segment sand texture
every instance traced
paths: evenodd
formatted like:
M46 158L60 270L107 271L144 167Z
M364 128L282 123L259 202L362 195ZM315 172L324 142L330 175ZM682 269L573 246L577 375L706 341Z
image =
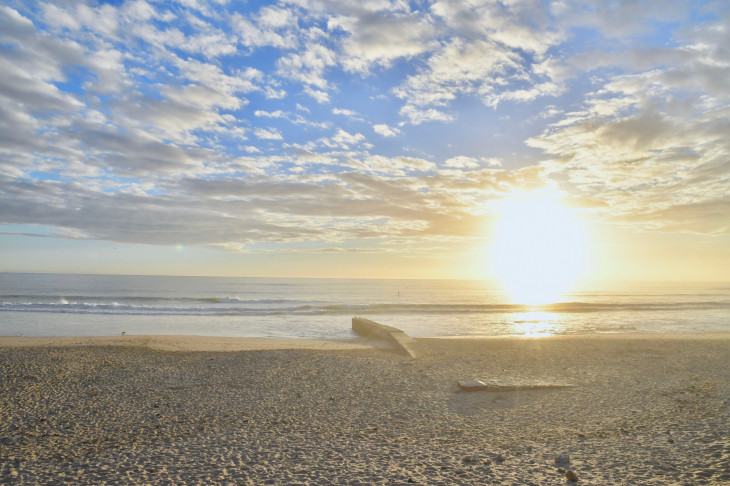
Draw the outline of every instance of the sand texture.
M0 346L0 484L512 484L516 485L587 484L730 484L730 336L628 336L531 339L414 339L415 360L385 349L359 345L334 349L273 349L233 351L179 351L195 345L168 343L165 351L140 342L78 343ZM456 380L494 381L519 388L515 391L462 392Z

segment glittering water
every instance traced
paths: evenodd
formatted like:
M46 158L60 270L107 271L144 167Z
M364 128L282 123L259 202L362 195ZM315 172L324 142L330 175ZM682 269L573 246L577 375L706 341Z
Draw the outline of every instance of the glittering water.
M525 335L530 336L624 332L664 332L697 333L730 331L730 283L624 284L591 288L565 295L560 302L538 306L525 306L513 303L505 293L484 281L235 278L29 274L0 274L0 336L87 336L129 334L187 334L220 336L338 338L351 336L350 319L354 316L363 316L401 329L414 337L474 335Z

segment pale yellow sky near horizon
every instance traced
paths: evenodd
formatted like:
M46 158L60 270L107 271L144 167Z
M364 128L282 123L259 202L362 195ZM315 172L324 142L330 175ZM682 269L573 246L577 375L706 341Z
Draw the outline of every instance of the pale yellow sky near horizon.
M0 254L0 272L61 273L87 273L254 277L371 278L428 278L492 280L499 278L490 268L489 245L487 238L471 243L461 243L452 251L417 249L412 253L356 253L338 252L286 253L235 253L207 248L155 246L68 240L57 238L31 238L28 245L28 238L23 238L24 244L11 252ZM581 280L690 281L730 281L730 250L720 238L686 234L640 233L604 223L587 222L588 243L587 269ZM13 236L4 236L6 242Z

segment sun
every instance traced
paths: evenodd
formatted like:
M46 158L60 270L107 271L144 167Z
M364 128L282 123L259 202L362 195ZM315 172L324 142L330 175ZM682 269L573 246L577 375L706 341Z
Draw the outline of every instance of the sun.
M492 265L503 285L515 303L531 305L544 304L557 301L564 292L568 291L583 270L585 264L586 242L582 224L573 211L560 204L559 195L551 192L535 192L535 193L515 195L503 201L499 210L499 216L494 232L491 248Z

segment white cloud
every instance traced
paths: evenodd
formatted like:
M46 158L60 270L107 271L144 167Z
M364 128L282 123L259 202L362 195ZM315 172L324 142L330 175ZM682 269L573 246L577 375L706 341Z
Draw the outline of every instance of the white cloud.
M283 140L283 136L281 134L278 130L272 128L268 130L260 128L255 128L253 131L255 136L260 139L269 140Z
M377 14L362 12L352 12L356 15L334 17L329 21L328 28L332 30L341 29L350 34L341 44L343 54L342 63L348 71L368 72L373 64L388 66L397 59L404 58L411 58L430 50L435 42L435 30L433 26L427 19L408 14L401 14L390 12Z
M44 20L50 25L57 28L65 28L73 30L78 30L81 26L81 24L77 18L67 11L52 4L43 4Z
M199 52L204 54L210 58L214 58L225 55L236 53L237 49L235 39L220 31L216 31L209 33L205 33L190 37L183 43L180 47L190 52Z
M241 107L246 104L246 100L242 98L214 90L207 86L192 84L180 87L173 87L169 86L163 87L162 92L167 98L181 105L187 104L201 108L210 108L219 107L227 109L236 109Z
M398 176L404 176L409 173L414 172L423 172L435 169L435 164L424 159L409 157L387 157L379 155L370 155L360 160L349 160L351 166L360 170L383 175Z
M708 96L708 90L716 90L713 83L695 82L693 86L686 82L686 74L708 69L701 60L688 59L683 63L638 74L613 76L585 103L583 111L566 114L540 136L528 140L531 146L543 149L554 158L545 164L550 170L570 180L586 198L604 202L611 219L644 228L705 233L728 233L729 222L717 217L717 211L726 206L730 183L726 176L730 168L726 161L730 159L730 144L723 132L730 114L726 104L730 97L730 89L719 88L713 93L719 97ZM702 50L715 50L714 44L706 44Z
M463 169L474 169L479 167L480 165L478 160L472 157L462 156L459 156L448 159L443 163L448 167Z
M280 25L272 24L271 21L273 7L262 9L264 12L263 16L256 19L250 19L238 13L233 14L231 21L235 31L240 37L240 41L243 45L255 48L269 46L279 48L289 49L294 48L298 45L298 41L294 34L286 29L282 30L287 24ZM294 23L291 27L297 27ZM293 21L293 18L289 17Z
M373 124L373 130L377 133L383 136L388 137L392 137L397 136L400 132L399 128L392 127L386 124Z
M650 4L566 2L566 8L537 1L437 1L429 8L416 2L295 1L241 14L227 13L251 7L189 0L173 8L159 2L127 2L120 6L48 1L41 9L0 7L0 59L0 222L50 225L90 238L157 244L179 243L237 247L254 242L365 238L457 238L483 235L487 203L514 189L558 185L573 191L574 200L590 201L598 214L635 227L714 234L728 233L730 150L728 139L730 41L726 16L694 28L676 29L662 46L627 42L652 21ZM440 127L396 128L397 123L460 123L460 109L471 102L493 107L512 149L521 143L516 137L549 123L528 145L543 152L548 161L516 170L501 169L496 153L512 164L511 156L479 138L481 155L433 156L454 141ZM393 150L394 141L379 138L399 135L408 147L410 133L443 134L443 140L419 139L419 158L381 152L376 142ZM597 28L591 48L571 43L573 29ZM254 126L266 118L289 120L285 142L281 129ZM305 95L318 102L358 108L307 107ZM656 18L683 20L669 4ZM362 88L363 104L347 102L353 87ZM333 115L349 117L346 130L335 128ZM600 33L610 36L611 52L605 52ZM542 100L571 89L563 100ZM509 108L519 102L529 118ZM244 145L251 134L262 142ZM389 103L395 93L402 106ZM594 17L603 8L607 18Z
M308 46L302 53L293 53L280 58L276 62L278 73L285 77L299 82L312 89L326 90L329 86L329 82L324 77L326 68L336 65L336 55L333 51L322 45L317 44L313 44Z
M243 146L240 148L248 153L261 153L261 150L257 147L249 145L245 146Z
M405 83L394 91L397 96L406 100L406 104L401 112L410 119L413 124L428 119L425 115L431 114L432 119L440 120L449 119L436 112L435 107L443 107L454 101L460 95L480 95L486 99L496 90L495 85L502 83L501 79L510 72L521 70L519 61L514 54L492 43L484 41L469 43L459 40L454 40L429 59L426 68L416 75L409 76Z
M283 111L279 110L273 111L274 112L270 112L263 110L255 110L254 115L258 117L275 118L284 118L287 116L286 115Z
M445 22L451 29L470 41L488 40L503 46L510 50L524 50L540 55L562 38L562 34L551 28L548 15L542 2L535 0L508 2L483 1L465 2L457 0L439 0L430 7L431 12Z
M144 0L133 0L125 3L123 7L124 13L126 16L134 20L139 20L144 21L156 18L160 17L159 16L156 10Z
M287 93L284 89L278 89L269 85L264 88L264 92L267 99L282 99L286 97Z
M360 114L352 110L346 109L336 108L332 108L332 113L336 115L341 115L351 117L356 117Z
M331 100L329 94L325 91L318 90L314 89L309 86L305 86L303 92L311 97L316 101L321 104L327 103Z
M425 109L418 108L407 104L400 109L400 114L409 120L411 124L418 125L425 122L439 121L444 122L454 121L455 117L451 114L431 108Z
M256 91L261 89L257 83L261 82L263 78L263 74L257 69L249 67L244 70L240 70L232 74L228 74L223 71L220 66L210 63L206 63L190 59L186 60L175 58L174 63L184 77L185 76L190 81L204 85L212 89L226 94L245 93Z
M353 145L363 142L365 139L364 135L358 133L352 134L342 129L338 129L337 133L330 139L323 139L323 143L328 146L333 147L340 147L346 149Z

